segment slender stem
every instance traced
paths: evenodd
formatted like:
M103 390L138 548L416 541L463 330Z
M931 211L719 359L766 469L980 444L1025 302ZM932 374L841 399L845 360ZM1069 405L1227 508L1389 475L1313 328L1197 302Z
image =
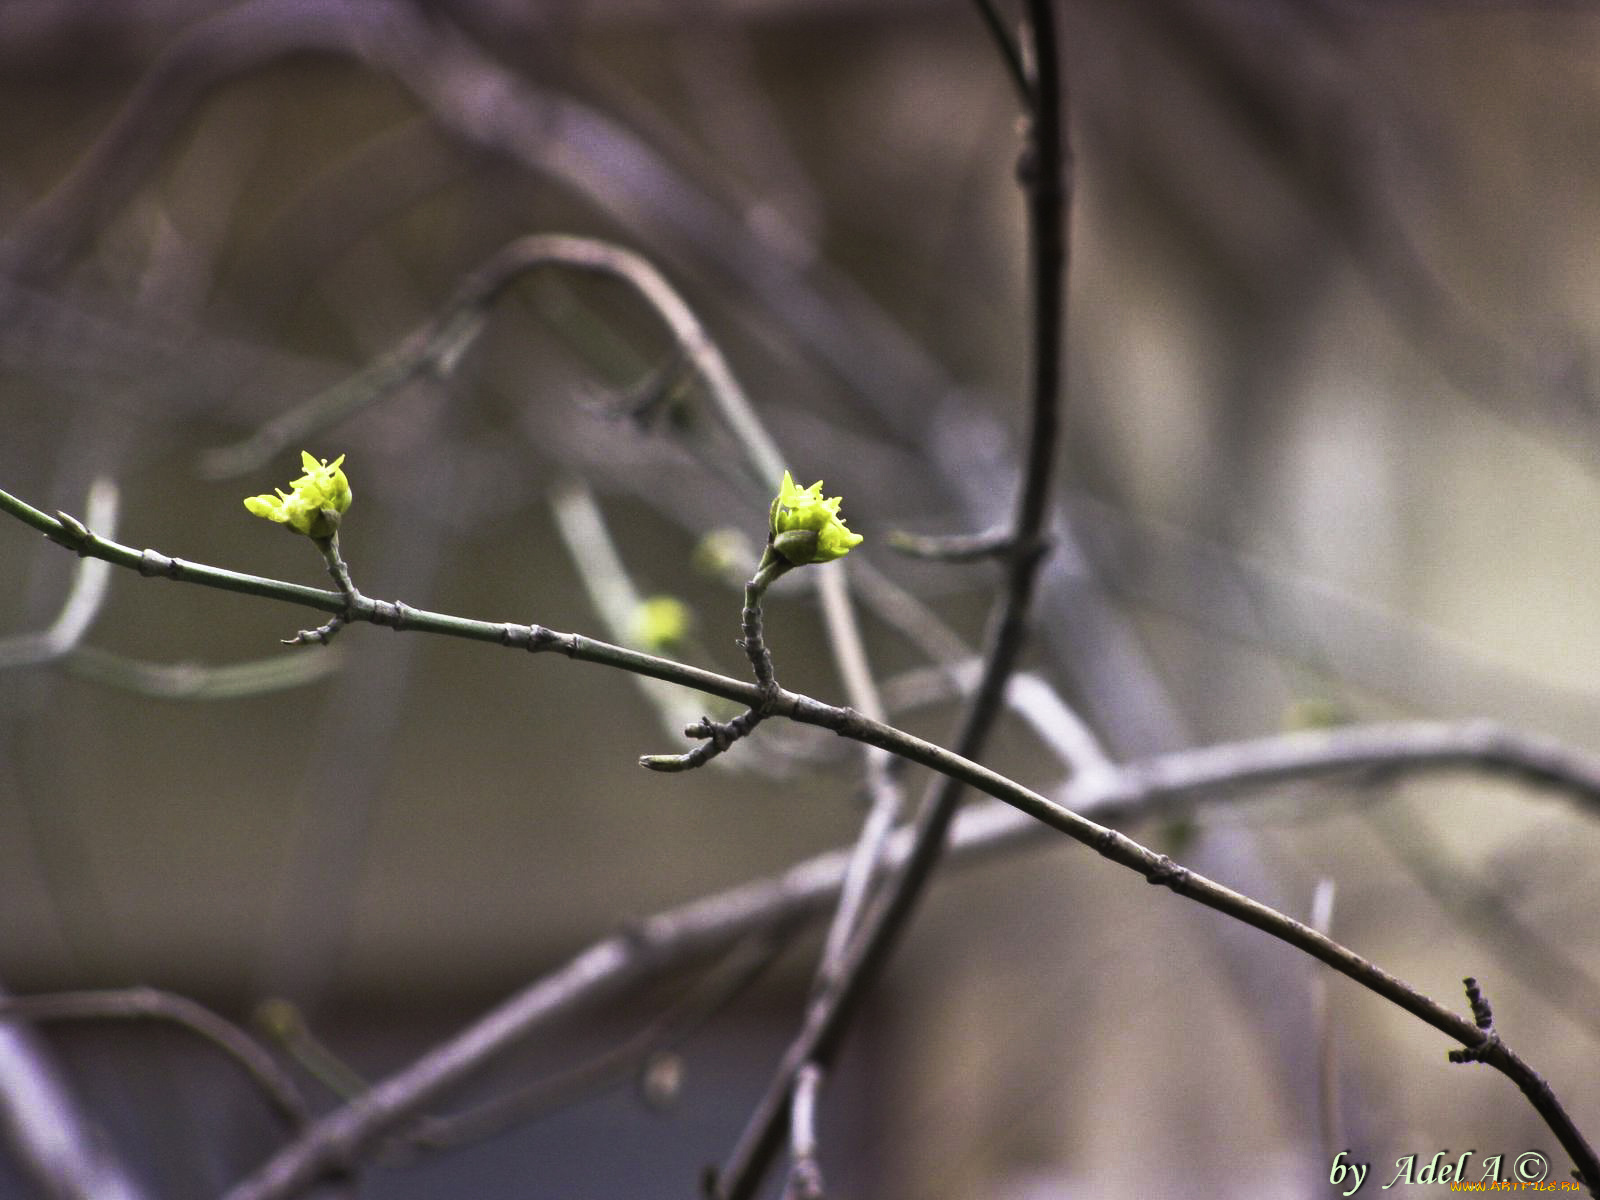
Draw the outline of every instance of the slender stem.
M615 545L603 513L591 489L579 479L562 481L552 492L551 503L557 529L594 608L611 638L621 643L640 644L637 625L642 598ZM634 675L638 689L657 714L668 737L676 737L686 725L697 720L701 712L692 697L661 681Z
M741 647L748 657L759 688L765 691L776 687L775 666L764 639L762 601L767 590L775 580L792 567L790 563L769 549L764 556L755 575L746 583L744 591L744 604L741 614Z
M1067 148L1053 0L1028 0L1029 24L1036 75L1032 88L1030 135L1020 172L1026 188L1031 302L1030 427L1025 464L1014 519L1006 587L990 630L984 670L954 743L962 758L979 755L997 718L1025 639L1027 618L1043 553L1044 522L1052 486L1059 423L1058 410L1063 373L1062 344L1066 313L1066 261ZM794 1071L813 1059L827 1066L860 1004L896 947L932 877L961 798L960 780L946 773L930 792L919 818L915 849L906 868L871 915L859 936L859 947L834 990L816 997L800 1032L733 1149L714 1186L717 1200L747 1200L755 1193L781 1143Z
M684 730L686 736L703 739L702 745L682 754L641 756L640 766L662 773L677 773L699 768L720 755L734 743L749 735L769 714L769 702L778 690L772 658L764 642L761 601L770 584L793 565L769 548L752 579L746 583L741 625L743 636L739 643L748 657L755 675L758 699L743 713L727 722L718 722L704 716Z
M789 1178L785 1188L784 1200L823 1200L825 1187L818 1157L818 1139L816 1129L817 1109L824 1073L815 1063L806 1063L797 1072L791 1116L790 1149L792 1164Z
M1009 31L993 0L975 0L976 5L1001 57L1010 78L1025 105L1031 102L1032 92L1020 47Z

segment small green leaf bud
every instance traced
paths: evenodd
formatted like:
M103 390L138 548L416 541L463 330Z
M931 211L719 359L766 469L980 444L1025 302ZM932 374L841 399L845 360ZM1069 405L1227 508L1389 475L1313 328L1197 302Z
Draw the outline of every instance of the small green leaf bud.
M861 535L850 532L839 513L841 497L823 498L821 479L805 489L796 485L789 472L785 471L778 495L771 506L769 520L770 543L773 549L794 566L830 561L842 557L863 541Z
M352 491L341 466L345 456L341 455L331 463L315 458L307 452L302 452L302 464L305 474L293 481L289 493L275 488L275 494L247 497L244 506L253 514L285 526L292 531L317 539L328 539L337 532L341 516L351 505Z

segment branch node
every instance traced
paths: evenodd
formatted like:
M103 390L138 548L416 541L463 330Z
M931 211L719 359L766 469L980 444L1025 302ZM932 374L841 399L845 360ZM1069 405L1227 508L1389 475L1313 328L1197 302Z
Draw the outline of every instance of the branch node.
M747 736L767 715L754 706L728 722L717 722L706 716L685 728L685 736L703 740L701 745L681 754L641 756L639 764L648 769L664 773L674 773L696 769L725 751L737 741Z
M1476 1025L1487 1032L1493 1030L1493 1017L1490 1005L1476 979L1472 977L1466 977L1463 982Z
M281 639L283 645L327 645L331 639L344 625L346 620L341 616L335 615L325 624L314 629L299 631L292 639Z
M95 536L89 528L76 518L61 510L56 510L55 516L61 527L59 531L48 535L52 540L73 550L81 557L85 555L90 544L95 540Z
M538 653L558 646L570 657L574 657L576 652L576 639L535 623L530 623L526 628L526 639L525 648L531 653Z
M1147 882L1152 885L1165 886L1176 892L1182 892L1190 874L1189 870L1165 854L1159 856L1146 875Z
M838 709L839 716L834 726L834 732L839 736L862 741L862 735L866 732L867 722L860 712L849 706L845 706Z
M1484 1033L1484 1039L1476 1046L1453 1050L1448 1053L1448 1060L1453 1063L1486 1062L1486 1057L1500 1046L1500 1038L1494 1027L1491 1007L1476 979L1472 977L1466 977L1463 982L1476 1026Z
M140 575L146 577L164 576L170 578L177 578L179 569L176 560L153 549L147 548L142 551L137 569Z

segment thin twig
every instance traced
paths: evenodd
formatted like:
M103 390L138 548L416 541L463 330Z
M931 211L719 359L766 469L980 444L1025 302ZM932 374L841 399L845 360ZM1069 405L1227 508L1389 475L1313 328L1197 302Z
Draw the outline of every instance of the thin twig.
M816 1063L807 1063L796 1073L795 1092L791 1107L791 1123L790 1144L791 1168L784 1192L784 1200L824 1200L825 1186L818 1157L818 1138L816 1130L818 1101L823 1077L823 1070Z
M1032 89L1019 44L1008 29L993 0L974 0L979 12L992 38L1021 101L1027 106L1032 100Z
M744 993L774 961L780 944L765 937L737 942L727 958L637 1033L581 1063L450 1116L424 1118L403 1139L409 1145L421 1150L453 1149L478 1141L631 1079L655 1055L680 1044L738 996Z
M311 1117L297 1086L279 1064L246 1032L209 1009L186 997L146 987L117 990L64 992L0 997L0 1020L47 1021L72 1020L155 1020L177 1025L220 1050L245 1072L289 1128L297 1131L306 1127Z
M984 672L953 743L962 758L980 755L1002 705L1007 683L1022 651L1028 614L1043 557L1045 520L1052 489L1063 373L1062 344L1066 315L1066 128L1053 0L1028 0L1028 26L1035 76L1027 93L1031 99L1029 137L1019 169L1027 199L1030 294L1030 423L1026 455L1012 525L1013 556L1009 559L1003 595L995 611L986 648ZM814 1000L777 1073L747 1123L712 1188L717 1200L750 1200L781 1143L794 1071L814 1059L826 1067L862 1000L891 955L924 893L940 856L961 797L961 783L947 773L931 789L918 820L917 851L859 934L859 950L840 974L840 986Z
M1551 738L1516 730L1489 719L1461 722L1401 722L1307 730L1157 756L1072 780L1064 794L1064 802L1113 822L1129 819L1152 797L1273 783L1318 774L1466 769L1506 775L1531 785L1558 789L1600 817L1600 758ZM661 679L747 706L761 699L756 684L596 639L539 626L485 621L434 612L364 596L350 618L400 631L436 634L537 653L548 652ZM151 549L140 551L101 537L74 520L69 526L0 489L0 509L63 545L138 573L288 603L325 612L338 612L348 604L339 593L183 560ZM794 693L780 691L773 714L832 729L828 721L849 712ZM883 726L877 737L898 733Z
M892 531L887 540L892 549L913 558L954 563L976 562L986 559L1004 559L1016 553L1017 547L1015 531L1007 526L974 534L921 535L899 530Z
M67 597L58 616L48 629L38 633L16 635L0 639L0 670L49 662L67 656L77 647L98 615L109 585L110 567L102 560L86 557L80 560ZM118 488L113 480L102 476L91 485L86 501L86 519L90 526L114 533L118 509Z
M38 1194L56 1200L143 1200L144 1191L100 1140L89 1121L83 1117L45 1045L28 1029L0 1024L0 1138L11 1152L24 1177L37 1188ZM0 1003L9 1002L4 992L0 991Z
M551 506L559 533L595 611L615 641L639 643L632 633L642 598L616 548L603 515L591 489L582 481L570 480L558 485L551 494ZM699 716L690 698L662 681L636 676L640 691L669 733L675 734Z
M103 685L157 698L178 701L216 701L261 695L316 683L337 671L342 664L337 648L318 655L280 655L267 659L220 665L193 663L153 663L131 658L92 646L77 645L62 662L67 673Z

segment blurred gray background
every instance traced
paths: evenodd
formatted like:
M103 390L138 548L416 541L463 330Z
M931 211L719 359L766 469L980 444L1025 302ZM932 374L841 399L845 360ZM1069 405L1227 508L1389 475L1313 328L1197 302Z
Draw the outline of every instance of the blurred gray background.
M226 480L210 457L373 361L441 308L463 276L514 236L555 231L608 238L649 256L697 309L804 483L821 476L867 541L859 553L976 645L996 572L897 559L888 533L980 530L1009 510L1021 419L1027 328L1016 99L973 7L944 0L380 4L31 1L0 6L0 488L79 515L97 475L120 485L119 541L239 570L324 586L315 550L248 516L239 501L296 475L300 441ZM1600 19L1587 4L1139 1L1061 6L1075 156L1069 370L1058 533L1030 662L1124 759L1325 720L1487 716L1599 750L1596 348L1600 322ZM511 991L629 921L851 841L862 814L857 764L832 737L765 729L720 771L649 776L635 758L682 747L632 678L593 666L356 626L325 650L280 647L309 616L281 605L117 572L80 657L0 674L0 983L13 992L154 984L245 1019L264 997L287 997L354 1068L378 1078ZM824 1113L823 1157L838 1196L882 1198L1328 1195L1316 1114L1311 963L1065 844L952 873L941 882L850 1044ZM422 378L304 444L345 461L356 495L342 543L363 591L430 609L607 635L553 506L582 483L640 592L681 596L697 622L684 657L742 677L736 588L690 561L704 532L730 526L758 545L771 489L751 483L697 386L627 416L672 352L663 327L621 286L549 271L518 286L448 378ZM1336 937L1455 1008L1464 974L1484 980L1505 1037L1549 1076L1580 1124L1599 1128L1595 819L1530 790L1457 776L1284 788L1131 833L1303 918L1318 878L1337 881ZM363 1196L693 1196L698 1167L723 1156L797 1020L819 943L808 934L682 1047L683 1087L655 1108L626 1083L483 1145L368 1175ZM96 1024L44 1031L80 1097L155 1196L212 1196L271 1152L277 1128L232 1072L173 1030ZM1326 980L1347 1144L1386 1182L1400 1154L1544 1152L1565 1173L1555 1142L1502 1077L1446 1063L1442 1038L1341 979ZM224 666L321 654L332 670L300 687L208 702L144 695L102 677L120 664ZM59 612L78 561L11 521L0 525L0 630L42 630ZM540 1076L632 1033L690 984L688 972L539 1040L480 1091ZM839 699L813 599L799 585L772 597L769 636L786 686ZM1007 724L986 761L1041 789L1066 772L1022 723ZM866 617L869 654L883 679L927 662L903 633ZM946 737L950 703L896 717L915 732ZM0 1187L28 1192L0 1155Z

